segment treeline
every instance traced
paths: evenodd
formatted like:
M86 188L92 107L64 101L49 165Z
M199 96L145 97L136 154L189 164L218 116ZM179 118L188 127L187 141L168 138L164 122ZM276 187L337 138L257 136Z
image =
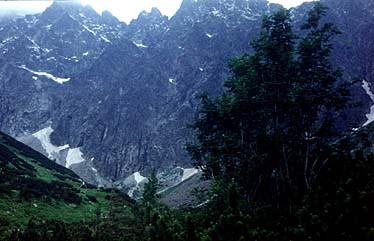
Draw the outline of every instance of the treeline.
M205 177L213 180L213 187L210 196L197 208L171 210L159 202L156 190L158 183L156 176L152 175L145 187L142 200L125 210L120 199L111 199L109 213L98 211L95 220L72 225L60 222L31 219L25 230L10 228L5 219L0 220L2 240L75 240L204 241L244 241L248 240L269 241L289 241L374 240L374 158L372 154L373 129L372 125L355 130L337 130L335 122L342 110L351 104L347 84L341 84L341 71L332 66L329 59L332 48L331 41L339 32L333 24L324 21L325 7L317 2L302 27L302 37L293 33L291 13L283 9L264 17L261 34L253 44L254 53L232 60L231 67L233 75L226 83L226 92L214 100L203 94L199 118L191 125L197 132L197 143L189 145L188 149L199 168L204 171Z

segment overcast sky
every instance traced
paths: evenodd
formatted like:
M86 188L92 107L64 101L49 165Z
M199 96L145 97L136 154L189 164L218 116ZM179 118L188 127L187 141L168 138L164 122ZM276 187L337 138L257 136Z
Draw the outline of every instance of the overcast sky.
M108 10L119 19L128 23L133 19L137 17L140 12L144 10L150 11L153 6L159 8L162 13L170 17L175 14L181 4L182 0L81 0L83 4L90 4L96 11L100 13L105 10ZM0 14L15 12L30 13L35 13L43 11L47 7L51 4L51 1L0 1ZM300 5L300 4L306 0L270 0L270 2L274 2L282 4L284 7L288 8Z

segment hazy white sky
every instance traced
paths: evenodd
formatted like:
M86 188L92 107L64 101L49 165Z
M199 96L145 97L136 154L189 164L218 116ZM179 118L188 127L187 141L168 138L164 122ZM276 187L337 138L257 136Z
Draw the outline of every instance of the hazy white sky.
M105 10L108 10L119 19L128 23L133 19L137 17L140 12L144 10L150 11L152 7L157 7L164 15L171 16L177 11L182 1L183 0L80 0L85 4L90 4L96 11L100 13ZM0 1L0 14L10 12L19 11L23 12L32 13L41 12L53 2L49 1ZM300 4L306 0L270 0L270 2L281 3L284 7L288 8L300 5Z

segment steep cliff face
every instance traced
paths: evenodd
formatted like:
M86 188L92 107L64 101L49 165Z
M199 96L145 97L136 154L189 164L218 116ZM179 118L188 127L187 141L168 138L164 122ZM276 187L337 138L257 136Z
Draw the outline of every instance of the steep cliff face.
M194 117L198 108L197 94L206 91L214 95L221 93L223 81L230 75L227 65L231 58L251 51L250 42L259 32L263 15L280 7L263 0L185 0L176 14L170 20L154 8L150 13L143 12L128 25L120 22L108 12L99 15L92 8L70 3L57 2L40 14L0 22L0 129L16 137L76 172L81 176L97 184L106 184L108 180L120 181L138 171L145 175L153 168L164 172L192 165L183 147L186 142L193 139L193 134L186 126ZM343 68L347 77L356 76L368 82L368 88L374 80L372 60L374 47L370 37L374 28L372 0L359 4L354 1L343 1L325 0L329 7L328 18L337 23L343 33L335 43L334 61ZM366 121L365 114L370 112L371 100L359 83L354 89L355 99L364 101L364 108L347 111L343 124L353 120L362 123ZM306 4L291 11L297 23L303 19L311 4Z
M322 2L329 8L326 20L332 22L337 26L341 33L333 42L334 50L332 53L332 61L341 68L344 75L343 81L348 81L354 79L358 81L352 89L353 100L361 104L361 107L348 109L341 117L339 127L342 129L353 126L348 123L355 123L355 127L368 123L373 120L374 109L372 107L374 103L370 94L373 89L374 79L374 42L369 40L374 34L374 1L368 1L360 0L356 1L344 0L323 0ZM367 88L364 86L367 82Z

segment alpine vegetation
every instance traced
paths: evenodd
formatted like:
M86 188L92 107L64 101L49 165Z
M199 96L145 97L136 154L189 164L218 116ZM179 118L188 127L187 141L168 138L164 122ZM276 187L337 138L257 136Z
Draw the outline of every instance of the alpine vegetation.
M374 240L374 125L373 121L374 47L372 40L374 25L373 0L328 0L305 3L289 10L263 0L184 0L176 14L169 19L157 9L140 13L139 17L127 25L106 11L100 15L92 8L76 2L54 2L43 13L0 19L0 240L86 241L95 240L126 241L332 241Z

